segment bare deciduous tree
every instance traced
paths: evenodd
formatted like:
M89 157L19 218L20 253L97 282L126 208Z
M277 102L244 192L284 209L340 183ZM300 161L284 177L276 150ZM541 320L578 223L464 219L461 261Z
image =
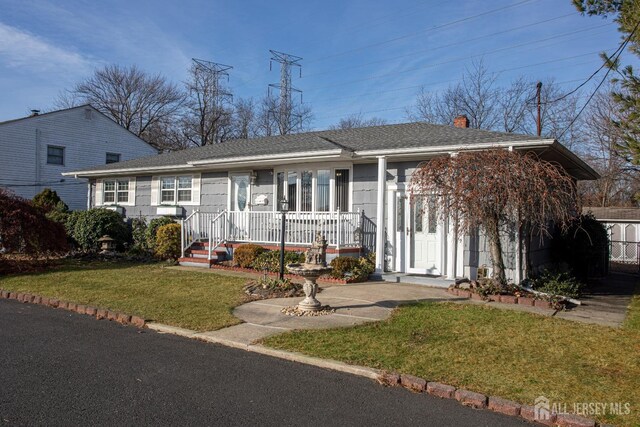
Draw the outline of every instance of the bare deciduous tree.
M219 76L194 62L189 70L189 80L185 83L188 95L185 105L185 112L182 119L183 133L190 143L197 146L202 146L222 142L231 135L232 117L232 107L229 101L230 94L223 84Z
M616 88L610 85L605 92L597 94L589 106L585 116L583 138L584 143L582 154L594 167L602 177L598 180L580 183L581 194L585 205L594 206L633 206L640 190L640 168L629 161L624 152L620 149L622 138L621 132L617 124L621 114L617 105L611 94Z
M291 103L290 107L291 109L290 114L280 114L279 99L268 93L260 102L256 116L257 132L259 136L283 135L288 134L302 132L308 128L313 118L313 114L309 104L295 103Z
M169 82L161 75L149 75L135 66L125 67L114 65L109 65L96 70L92 76L79 83L64 96L60 98L58 102L89 103L127 129L146 140L153 145L160 146L162 141L151 139L149 133L150 127L163 121L170 120L182 106L184 96L177 86ZM155 134L154 138L160 137Z
M361 113L357 114L353 114L345 118L340 119L338 123L329 127L329 129L336 130L342 130L358 128L383 125L387 123L385 119L377 117L373 117L369 119L364 119Z
M579 211L576 190L571 177L559 166L539 159L532 154L526 154L505 150L488 150L475 152L463 152L454 156L438 157L424 163L414 172L411 182L412 197L419 195L438 195L442 206L438 213L442 221L452 221L459 233L469 233L481 226L485 232L489 243L493 266L494 279L501 284L506 284L505 267L501 239L501 228L509 222L535 230L542 235L550 234L551 221L561 228L566 227Z
M467 68L462 77L462 81L455 85L449 87L440 93L428 93L422 88L416 99L416 104L406 112L410 120L425 121L440 124L451 124L456 116L463 114L469 118L471 128L482 129L494 129L500 121L499 109L501 96L500 90L495 84L497 76L489 71L482 61L473 62L471 68Z
M529 106L527 102L531 99L532 91L532 84L522 77L520 77L515 80L506 88L499 91L498 106L498 113L500 117L500 124L498 130L514 133L526 133L526 119Z
M233 119L232 117L233 127L233 137L237 139L247 139L253 137L257 134L256 123L256 107L253 98L239 98L234 104Z

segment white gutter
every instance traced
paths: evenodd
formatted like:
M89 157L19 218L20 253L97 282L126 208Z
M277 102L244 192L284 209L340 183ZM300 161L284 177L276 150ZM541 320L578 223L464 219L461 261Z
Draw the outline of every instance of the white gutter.
M127 173L144 172L146 173L151 172L173 170L179 170L193 167L188 164L181 164L179 165L162 166L152 167L124 168L122 169L112 169L88 171L75 171L62 173L63 176L73 176L74 178L107 175L111 175Z
M302 159L301 158L312 160L340 156L351 153L341 149L335 149L333 150L326 150L306 152L284 153L270 155L254 156L243 156L239 157L201 160L186 162L190 165L207 165L226 164L249 161L258 162L267 162L277 160Z
M536 140L515 141L495 143L458 144L457 145L439 146L407 148L389 149L369 150L355 151L356 156L366 157L370 156L375 157L383 155L388 156L394 156L411 155L427 153L443 153L455 151L463 151L484 149L491 148L528 147L526 148L547 147L552 145L556 141L552 139L534 139Z
M218 158L193 161L178 165L114 169L110 169L89 171L78 171L66 172L62 174L63 176L84 177L94 177L109 175L122 175L134 173L151 173L158 172L179 171L187 169L197 170L203 169L207 166L217 167L258 165L266 163L281 162L294 160L303 162L307 161L326 160L341 158L351 158L353 153L340 149L333 150L287 153L258 156L248 156L229 158ZM206 167L207 171L212 168Z

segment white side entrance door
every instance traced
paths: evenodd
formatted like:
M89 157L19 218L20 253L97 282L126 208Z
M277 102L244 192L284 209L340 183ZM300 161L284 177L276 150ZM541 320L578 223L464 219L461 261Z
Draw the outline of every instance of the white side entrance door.
M406 202L407 206L406 210L406 225L407 223L406 235L407 273L441 275L441 256L442 252L440 234L438 228L442 226L438 222L436 203L436 198L433 196L419 196L407 197Z

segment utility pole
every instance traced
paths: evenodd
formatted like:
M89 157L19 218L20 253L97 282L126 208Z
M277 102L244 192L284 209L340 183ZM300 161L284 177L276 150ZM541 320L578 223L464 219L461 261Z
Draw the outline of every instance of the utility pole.
M538 82L536 86L537 90L537 135L541 137L541 93L542 83Z
M280 134L288 134L296 125L301 124L302 116L293 112L292 92L296 92L301 94L302 101L302 91L292 86L291 67L299 67L299 75L301 78L301 57L296 56L272 50L269 50L272 56L270 59L270 71L272 68L272 63L276 62L281 64L280 71L280 82L276 84L269 84L269 96L271 87L279 90L279 102L277 108L269 112L274 115L278 124Z

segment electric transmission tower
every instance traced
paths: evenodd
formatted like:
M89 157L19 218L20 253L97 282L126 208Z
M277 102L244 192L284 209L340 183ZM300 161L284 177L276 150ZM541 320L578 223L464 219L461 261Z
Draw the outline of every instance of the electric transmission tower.
M224 136L224 128L228 121L231 109L229 105L233 99L233 95L226 87L224 80L229 80L229 71L234 67L209 61L193 58L192 80L190 84L190 91L194 100L192 107L198 117L196 121L201 146L221 141Z
M270 59L270 71L272 68L272 63L276 62L281 64L280 69L280 82L276 84L269 84L269 96L271 96L271 88L279 89L279 101L277 106L269 112L274 115L279 128L280 134L287 134L297 125L302 125L302 115L295 113L292 97L293 92L300 93L302 103L302 91L296 88L292 84L292 75L291 73L292 67L298 67L299 71L299 75L301 78L301 57L296 56L272 50L269 50L272 56Z
M204 60L193 58L196 74L200 76L203 82L207 83L207 87L210 96L222 104L223 103L232 100L233 96L225 87L222 81L224 79L229 80L229 70L234 68L231 66Z

